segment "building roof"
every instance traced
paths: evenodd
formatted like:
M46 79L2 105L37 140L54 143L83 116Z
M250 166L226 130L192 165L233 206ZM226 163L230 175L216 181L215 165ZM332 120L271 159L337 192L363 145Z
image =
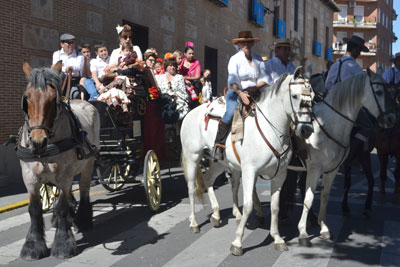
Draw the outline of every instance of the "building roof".
M340 10L335 1L333 0L321 0L321 2L325 4L327 6L332 10L335 12L340 12Z

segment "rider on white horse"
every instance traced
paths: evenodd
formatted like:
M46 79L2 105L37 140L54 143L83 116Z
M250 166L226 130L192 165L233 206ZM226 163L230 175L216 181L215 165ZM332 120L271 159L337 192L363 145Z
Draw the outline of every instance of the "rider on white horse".
M265 70L267 77L267 83L270 85L274 84L278 80L282 74L286 73L293 74L296 68L296 67L289 59L290 54L292 49L297 47L291 43L289 39L285 38L281 38L274 42L269 47L270 50L274 50L275 56L271 59L264 63L265 65Z
M335 84L354 76L363 72L362 67L354 60L359 56L361 52L368 52L369 50L364 44L365 40L355 35L350 38L343 38L343 42L347 43L347 47L345 55L331 66L325 84L326 89L328 90L335 85ZM355 135L356 138L360 144L364 143L364 150L368 150L368 139L370 135L370 130L374 127L369 115L367 111L363 107L359 113L356 121L358 125L359 129Z
M218 130L215 141L214 152L214 158L218 160L223 160L223 156L225 147L225 142L228 135L233 118L234 111L238 105L237 99L239 95L245 106L250 104L249 94L243 90L253 91L258 90L267 84L267 80L263 68L263 62L261 57L250 51L254 44L254 43L260 40L259 38L254 38L251 31L240 31L237 38L232 39L232 43L239 46L240 50L230 58L228 66L228 85L229 89L226 94L226 111L218 126Z

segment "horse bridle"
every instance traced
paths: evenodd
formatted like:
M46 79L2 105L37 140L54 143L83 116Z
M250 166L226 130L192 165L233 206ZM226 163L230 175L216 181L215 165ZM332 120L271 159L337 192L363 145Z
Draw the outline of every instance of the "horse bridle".
M293 105L292 97L292 91L291 86L294 85L302 85L307 89L302 89L301 94L301 96L305 96L310 97L310 100L306 100L302 99L300 101L300 109L305 108L312 108L311 91L311 87L310 83L303 79L303 81L302 82L290 81L289 84L289 95L290 103L293 115L294 115L294 120L293 122L296 128L299 123L308 124L312 124L312 120L310 121L300 121L298 115L300 113L305 113L300 111L296 112ZM308 112L306 113L311 113L312 112Z

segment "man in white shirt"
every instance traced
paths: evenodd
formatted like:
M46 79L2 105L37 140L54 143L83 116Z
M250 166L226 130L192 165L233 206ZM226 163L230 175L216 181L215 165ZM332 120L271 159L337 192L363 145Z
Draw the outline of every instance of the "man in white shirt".
M394 62L394 66L392 68L388 68L384 73L382 76L386 83L390 85L390 87L395 88L399 88L400 86L400 52L399 52L395 54Z
M80 93L78 87L80 79L83 74L84 64L84 56L79 52L75 48L75 36L65 33L60 36L60 45L61 49L54 52L53 55L52 65L56 64L57 62L61 60L63 64L62 71L67 74L70 71L72 71L70 98L73 99L80 98Z
M274 50L275 56L271 59L264 63L264 69L266 73L267 79L267 83L270 85L274 84L279 78L282 74L286 73L293 74L296 68L293 63L289 61L289 57L291 52L291 49L296 47L290 42L290 40L286 38L282 38L275 41L271 46L270 44L269 49Z

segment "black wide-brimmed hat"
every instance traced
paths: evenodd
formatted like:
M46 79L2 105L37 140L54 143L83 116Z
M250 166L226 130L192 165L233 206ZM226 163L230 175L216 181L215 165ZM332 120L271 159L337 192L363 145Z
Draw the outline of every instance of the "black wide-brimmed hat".
M365 45L365 40L358 36L354 35L350 37L352 38L343 38L344 43L351 43L355 44L361 48L361 51L365 52L369 52L369 50Z
M400 52L399 52L395 54L393 58L393 62L394 61L398 59L400 59Z

